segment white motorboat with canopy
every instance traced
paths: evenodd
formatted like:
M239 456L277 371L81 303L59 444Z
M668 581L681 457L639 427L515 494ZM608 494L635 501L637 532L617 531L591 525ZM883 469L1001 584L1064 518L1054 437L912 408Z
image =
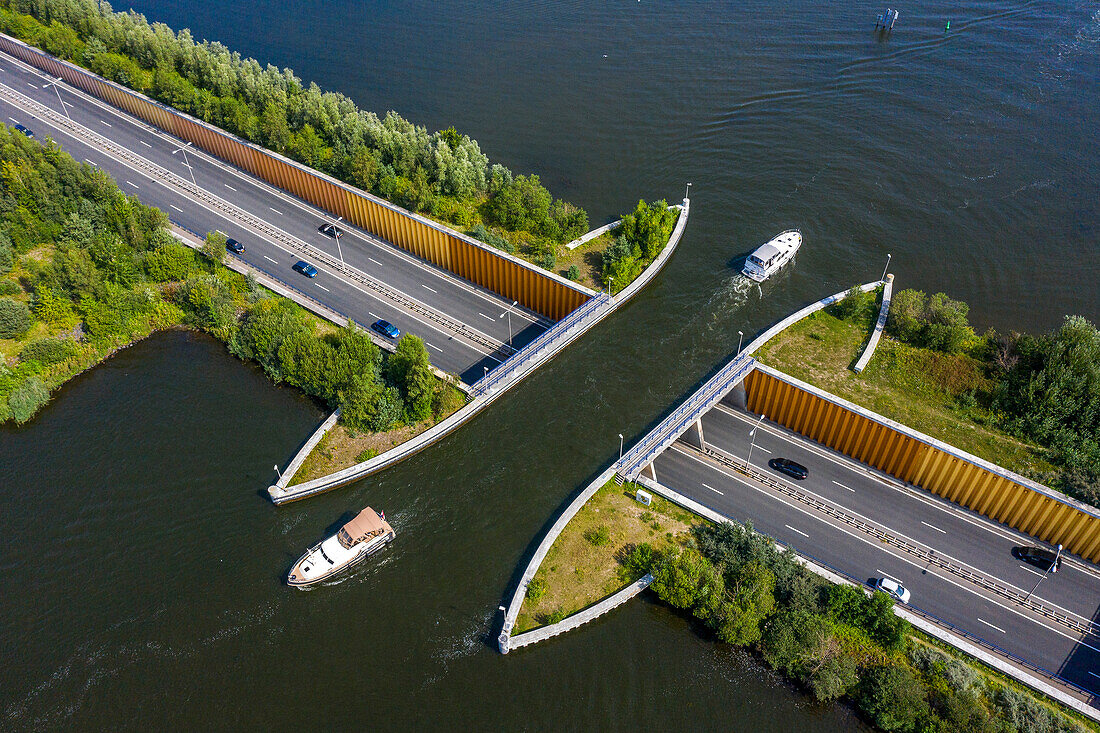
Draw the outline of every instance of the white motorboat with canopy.
M384 513L380 514L368 507L347 523L334 535L312 547L295 563L288 576L288 585L302 587L322 581L359 562L383 547L395 537L395 532L385 519Z
M747 259L742 270L742 274L757 282L762 282L780 269L795 256L802 243L802 236L799 230L786 230L765 244L756 249Z

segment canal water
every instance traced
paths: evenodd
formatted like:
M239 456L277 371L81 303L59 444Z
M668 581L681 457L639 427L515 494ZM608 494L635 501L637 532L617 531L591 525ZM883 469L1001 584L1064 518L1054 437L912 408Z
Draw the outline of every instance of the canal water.
M871 32L878 5L780 2L449 3L256 0L250 4L137 0L135 9L347 93L367 109L393 109L431 129L454 125L516 171L537 171L556 194L585 206L596 226L644 198L678 200L692 181L692 221L668 269L636 299L445 442L377 476L325 496L276 510L263 490L323 414L317 406L227 355L220 343L184 331L157 335L69 384L30 426L0 429L0 571L7 583L0 607L0 729L329 728L349 724L510 729L688 727L765 731L858 729L863 725L844 707L814 705L748 656L713 641L686 619L643 598L568 636L503 657L496 653L497 611L551 515L617 455L619 432L631 443L736 350L739 329L748 337L800 305L881 274L888 252L900 286L944 291L968 301L977 328L1049 330L1067 313L1100 316L1100 152L1097 147L1100 14L1086 1L912 3L887 41ZM380 557L336 584L307 592L290 591L282 578L300 552L366 504L386 510L399 537ZM761 288L746 288L733 267L750 249L790 226L802 228L806 241L794 267Z

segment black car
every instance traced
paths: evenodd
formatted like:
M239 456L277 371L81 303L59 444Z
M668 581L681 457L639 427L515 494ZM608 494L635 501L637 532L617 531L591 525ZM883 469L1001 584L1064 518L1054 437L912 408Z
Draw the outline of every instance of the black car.
M304 275L309 278L315 278L319 271L312 265L305 261L300 260L293 265L292 269Z
M776 458L769 461L768 465L774 470L787 475L798 480L805 480L808 476L808 469L804 466L791 460L783 458Z
M330 223L324 223L317 228L319 232L333 238L344 235L344 231L335 225Z
M1012 552L1014 556L1023 561L1036 566L1045 571L1056 572L1060 568L1062 561L1059 553L1042 547L1034 546L1024 546L1014 548Z
M21 124L15 124L14 129L22 133L29 138L34 138L34 133L23 125Z
M238 241L232 238L227 238L226 243L226 247L227 251L237 254L243 254L245 251L245 247Z

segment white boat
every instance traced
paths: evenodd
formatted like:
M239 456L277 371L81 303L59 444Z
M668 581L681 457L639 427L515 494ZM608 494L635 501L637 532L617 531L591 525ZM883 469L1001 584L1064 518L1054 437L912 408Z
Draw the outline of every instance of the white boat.
M795 256L802 243L802 236L799 230L787 230L778 235L768 242L755 250L747 259L742 270L742 274L757 282L762 282L776 272Z
M292 586L305 587L327 579L341 571L356 564L380 549L395 537L395 532L385 519L384 512L380 515L368 506L334 535L312 547L295 563L288 576L287 583Z

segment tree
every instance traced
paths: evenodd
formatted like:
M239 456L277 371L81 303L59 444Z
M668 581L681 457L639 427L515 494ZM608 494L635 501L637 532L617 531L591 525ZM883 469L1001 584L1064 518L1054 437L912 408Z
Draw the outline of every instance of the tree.
M17 423L22 424L30 420L38 410L48 402L49 393L42 381L37 377L31 376L19 383L8 397L8 407L12 417Z
M32 324L32 320L29 309L24 303L8 298L0 298L0 338L19 338L29 330Z
M650 586L662 600L679 609L692 609L702 596L717 593L721 590L716 585L722 577L708 572L709 564L697 551L689 548L678 552L672 551L664 553L657 559L652 570L654 579Z
M550 194L542 185L537 175L520 175L502 186L500 190L487 204L486 211L492 220L510 229L538 233L543 229L548 218L552 199Z
M656 257L665 246L675 225L677 212L668 208L667 201L663 200L648 204L640 199L633 212L623 217L618 233L634 248L638 250L647 263Z
M226 246L227 238L225 234L217 231L212 231L207 234L202 249L202 253L216 263L222 264L227 254Z
M857 700L860 709L883 731L911 731L915 729L918 721L928 714L928 706L923 687L913 674L909 667L892 664L873 667L866 673L858 689Z
M889 334L901 341L915 343L918 339L923 323L923 317L926 301L926 294L919 290L907 289L895 293L892 298L887 318L886 329Z
M417 422L431 417L433 396L438 382L431 368L429 355L421 338L411 334L405 334L398 342L395 353L389 358L389 372L393 382L404 394L406 419L410 422Z
M169 242L159 246L151 252L146 255L144 263L146 271L155 282L168 282L186 279L194 271L195 263L194 251L186 246L173 242Z
M726 615L718 629L718 634L721 639L735 645L747 645L757 642L761 637L761 622L774 611L775 605L774 589L775 585L775 576L763 564L754 561L746 563L725 573L725 581L728 603Z

